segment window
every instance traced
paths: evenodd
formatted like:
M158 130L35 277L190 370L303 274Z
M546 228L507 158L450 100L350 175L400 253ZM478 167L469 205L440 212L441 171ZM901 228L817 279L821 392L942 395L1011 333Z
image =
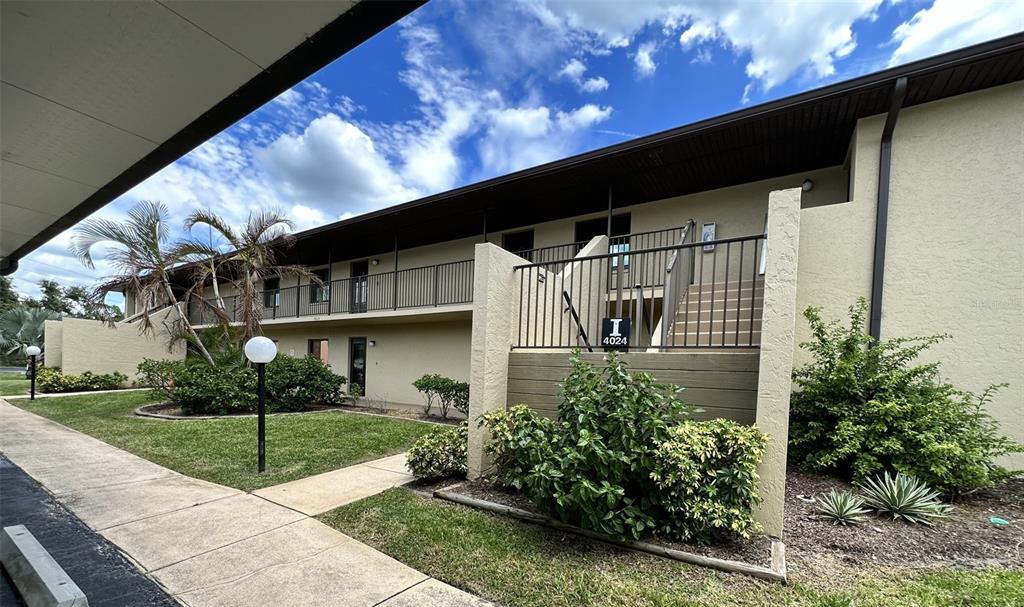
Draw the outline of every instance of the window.
M308 348L307 355L316 357L324 363L328 363L329 351L329 343L327 339L310 339L308 342Z
M279 277L264 278L263 285L263 298L265 307L278 307L280 304L280 281Z
M503 234L502 239L502 247L509 252L518 253L530 250L534 248L534 231L530 229L528 230Z
M611 235L609 245L609 253L624 253L630 250L629 236L631 227L631 217L629 213L612 216ZM582 249L593 237L607 234L608 224L607 216L594 219L575 222L575 241L577 245L577 250ZM615 257L611 259L612 268L617 267L619 258ZM623 256L623 265L629 267L629 256Z
M329 295L329 279L330 273L327 267L322 269L315 270L311 273L321 280L323 286L312 282L310 290L310 303L316 303L327 302Z

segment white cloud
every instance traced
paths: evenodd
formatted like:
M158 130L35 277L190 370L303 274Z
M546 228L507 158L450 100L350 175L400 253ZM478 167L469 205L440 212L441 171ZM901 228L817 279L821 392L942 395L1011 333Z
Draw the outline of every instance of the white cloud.
M547 107L494 109L489 113L490 125L478 144L480 158L485 170L492 174L501 174L542 164L565 156L574 150L576 136L590 127L608 119L613 111L610 107L588 104L567 112L553 112Z
M918 11L912 18L896 27L893 33L893 40L900 43L889 60L889 66L900 64L1007 35L1024 30L1024 3L995 0L936 0L931 7Z
M641 77L648 77L655 73L657 66L653 59L653 54L658 46L655 42L648 41L640 44L634 56L634 63L637 74Z
M692 52L697 62L709 61L712 55L703 45L714 43L730 49L736 54L750 56L744 69L750 80L748 91L755 89L767 91L803 71L818 80L834 74L836 61L850 54L857 45L851 26L860 19L872 19L882 0L851 0L843 2L800 2L796 0L775 0L756 2L741 0L704 1L604 2L579 2L571 0L549 0L543 4L531 3L532 14L545 16L552 30L567 39L591 38L611 48L628 45L642 32L677 36L683 52ZM637 75L645 76L655 72L652 40L639 45L633 56Z
M608 89L610 83L603 77L595 77L584 79L587 68L586 64L577 58L573 58L566 62L566 63L558 73L559 77L567 79L575 84L581 92L594 93L603 91Z

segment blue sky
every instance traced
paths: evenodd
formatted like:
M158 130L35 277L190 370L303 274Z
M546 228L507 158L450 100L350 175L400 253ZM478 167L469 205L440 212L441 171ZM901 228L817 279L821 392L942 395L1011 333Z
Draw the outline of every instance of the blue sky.
M285 93L96 213L116 220L139 199L160 200L170 206L175 226L194 208L212 209L238 224L253 207L279 208L303 229L640 136L1019 31L1024 30L1024 3L993 0L859 0L820 2L725 0L624 2L620 1L513 0L498 2L434 0ZM18 291L33 296L42 277L67 284L90 284L104 275L104 263L90 271L67 255L70 233L63 234L23 260L14 278Z

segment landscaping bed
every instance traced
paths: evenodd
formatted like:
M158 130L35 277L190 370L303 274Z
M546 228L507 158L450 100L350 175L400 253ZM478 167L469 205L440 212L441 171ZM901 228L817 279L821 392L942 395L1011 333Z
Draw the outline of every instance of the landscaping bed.
M831 575L841 571L883 569L894 566L916 568L950 567L976 569L995 567L1024 569L1024 479L1013 480L995 488L981 491L956 501L948 517L936 521L933 526L906 523L882 516L871 517L863 525L843 526L816 518L814 505L799 496L817 496L832 490L851 489L850 485L834 478L790 470L787 479L785 534L790 575L804 578ZM996 526L989 519L994 516L1010 521L1008 526Z
M342 410L386 416L454 426L466 420L453 416L448 418L444 418L436 415L423 415L421 407L400 407L376 406L369 404L344 404L340 406Z
M720 544L702 545L696 543L675 541L658 537L645 537L642 541L664 548L723 560L734 561L765 568L771 567L771 539L764 536L756 536L748 540L733 538ZM488 481L479 480L461 484L443 489L449 493L454 493L547 517L551 517L550 513L543 512L527 498L511 489Z
M241 412L216 415L188 414L180 406L173 403L163 403L144 405L135 410L135 415L159 419L180 420L199 420L226 419L244 417L251 417L257 414ZM344 408L338 405L312 403L306 405L301 411L275 412L267 415L291 415L309 413L319 413L344 410Z

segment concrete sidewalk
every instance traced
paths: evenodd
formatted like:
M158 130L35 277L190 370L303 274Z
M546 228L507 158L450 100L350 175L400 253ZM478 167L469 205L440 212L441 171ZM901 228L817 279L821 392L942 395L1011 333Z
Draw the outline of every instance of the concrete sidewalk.
M484 601L431 578L295 510L256 495L187 477L16 407L0 400L0 451L49 490L76 515L118 547L144 571L186 605L268 605L437 606L488 605ZM395 461L381 464L393 470L360 466L359 476L374 470L395 481L403 476ZM276 499L288 504L297 493L277 488ZM305 504L310 512L324 506Z

